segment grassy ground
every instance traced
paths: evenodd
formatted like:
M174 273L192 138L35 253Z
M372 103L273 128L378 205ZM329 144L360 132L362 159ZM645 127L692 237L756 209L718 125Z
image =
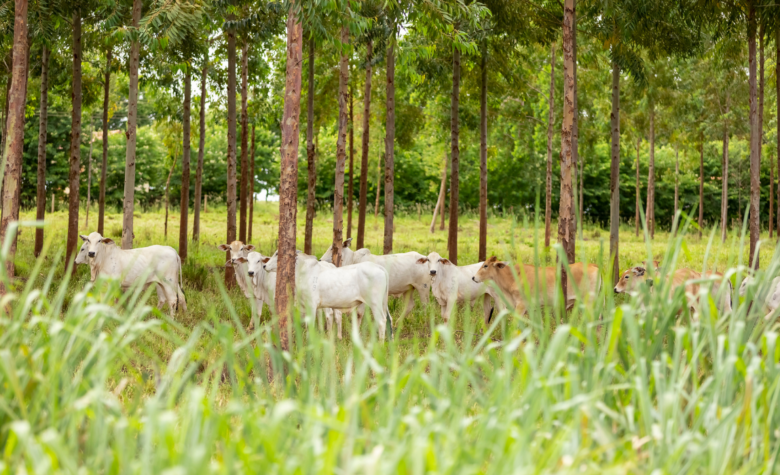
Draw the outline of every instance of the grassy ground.
M441 325L437 303L417 309L402 323L393 343L377 342L370 324L363 325L359 336L347 321L345 341L296 324L291 354L274 347L274 321L268 312L254 334L244 332L252 309L237 289L225 291L221 284L224 254L216 249L225 238L225 210L216 208L202 216L202 241L184 265L184 288L190 312L173 320L150 308L157 300L139 289L122 293L109 282L91 286L86 267L71 281L52 262L32 259L33 229L24 229L18 243L16 296L0 308L0 443L4 448L0 471L73 472L83 466L88 472L201 473L271 472L276 473L569 473L771 473L780 451L780 349L773 321L766 321L750 295L726 315L705 304L699 319L691 319L679 296L669 300L664 292L645 292L632 299L613 295L607 285L603 297L563 314L557 309L534 310L525 318L504 314L488 328L470 308L463 308L449 327ZM652 257L673 259L678 266L724 270L745 261L747 252L736 230L725 245L707 231L702 240L685 226L678 239L659 232L650 247L628 227L621 229L621 259L624 268ZM543 230L530 223L491 217L488 252L525 261L550 257L536 242L543 242ZM430 215L396 217L395 251L446 252L446 232L429 233ZM275 249L277 204L257 204L253 243L266 255ZM577 246L579 259L602 264L608 247L608 232L587 226ZM136 246L164 243L162 212L136 215ZM476 216L461 217L460 264L476 262L478 237ZM52 257L65 241L66 214L50 214L46 232ZM315 220L314 251L320 256L330 243L332 216L323 210ZM780 259L773 259L774 241L767 238L761 249L762 267L768 275L780 275ZM382 222L368 217L366 244L377 253L381 249ZM106 223L107 237L121 236L121 215L110 214ZM168 244L178 244L178 219L170 218ZM303 213L299 212L299 245L302 249ZM400 302L391 302L391 314L400 313Z

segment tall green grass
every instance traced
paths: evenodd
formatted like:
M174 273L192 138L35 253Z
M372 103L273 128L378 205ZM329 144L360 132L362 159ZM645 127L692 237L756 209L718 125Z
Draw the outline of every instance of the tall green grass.
M222 287L217 264L222 255L204 247L195 251L185 275L202 284L202 291L185 281L188 302L197 316L180 316L173 320L153 307L153 289L120 291L113 282L91 282L80 272L74 280L56 264L57 254L37 259L19 256L26 273L0 304L0 472L5 473L533 473L777 473L780 444L780 357L775 320L767 320L754 294L766 291L767 276L780 274L780 256L764 257L757 285L726 314L719 313L709 295L697 319L686 310L682 294L669 299L661 284L632 298L614 295L607 284L600 295L563 314L559 308L534 310L525 318L503 312L488 326L466 305L451 326L442 325L435 302L401 322L394 341L378 342L368 318L360 330L351 322L345 342L295 317L291 353L281 352L275 343L276 321L267 313L251 335L245 330L250 310L245 299ZM743 274L744 239L736 235L728 247L687 237L685 228L659 252L659 238L652 247L641 243L631 259L661 257L672 268L697 259L699 268L735 268L731 277L736 284ZM533 225L499 223L498 230L512 233L501 253L521 259L545 259L533 246L530 257L517 240L535 240ZM602 242L582 258L604 263Z

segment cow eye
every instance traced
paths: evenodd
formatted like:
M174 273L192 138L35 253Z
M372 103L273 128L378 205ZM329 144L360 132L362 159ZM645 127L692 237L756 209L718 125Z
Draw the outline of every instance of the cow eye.
M629 279L629 276L627 275L626 274L625 279Z

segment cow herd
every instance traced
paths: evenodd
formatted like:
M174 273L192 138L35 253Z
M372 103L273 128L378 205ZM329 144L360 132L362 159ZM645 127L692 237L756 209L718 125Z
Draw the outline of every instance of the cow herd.
M388 329L392 338L393 322L388 305L388 297L402 298L404 318L414 309L416 292L423 307L427 306L431 291L441 308L441 319L448 322L457 303L470 303L482 298L485 323L490 324L494 311L508 305L520 315L527 313L532 302L539 306L551 305L556 296L557 267L538 267L526 264L511 265L494 257L476 264L457 266L434 251L426 256L416 252L374 256L368 249L350 250L350 239L343 243L341 268L332 263L332 246L319 258L297 251L295 265L296 304L303 313L314 318L318 312L324 315L327 327L331 330L335 319L338 338L342 338L342 312L356 312L359 325L367 306L375 322L378 336L383 339ZM92 281L101 276L119 280L121 288L128 289L135 285L156 286L159 307L167 304L172 317L178 309L186 312L186 302L182 287L181 261L173 247L159 245L127 250L120 249L113 240L94 232L87 236L80 235L84 242L74 263L89 265ZM255 250L254 246L236 241L217 247L231 256L224 265L234 267L237 284L247 299L254 299L259 316L265 304L272 306L276 288L277 253L267 257ZM730 280L715 272L701 273L685 268L665 273L655 260L651 269L653 276L668 282L670 297L682 287L689 308L697 314L701 287L706 284L718 299L717 305L724 312L732 309L732 286ZM566 308L571 309L578 298L593 299L598 296L602 283L599 268L593 264L574 263L569 268L566 293ZM653 285L645 265L629 268L620 277L613 292L635 294L642 285ZM780 307L780 276L764 294L757 296L769 313ZM740 294L745 295L749 286L757 283L749 276L741 283Z

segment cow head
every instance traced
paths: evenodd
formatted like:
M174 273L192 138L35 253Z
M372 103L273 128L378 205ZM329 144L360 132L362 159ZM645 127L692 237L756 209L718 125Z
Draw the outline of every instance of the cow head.
M496 280L497 274L507 267L506 262L498 261L497 256L493 256L483 263L483 264L472 279L475 283L483 283L489 280Z
M85 241L82 245L75 259L75 265L85 264L89 264L88 258L89 242ZM82 238L83 240L83 235Z
M633 267L625 271L621 276L617 284L614 288L614 293L619 293L630 292L637 288L637 286L645 281L646 277L646 271L645 267L637 266L638 267Z
M253 278L255 275L259 275L262 270L264 265L272 258L266 257L258 252L249 252L246 258L241 257L236 261L242 263L247 263L248 271L248 275Z
M353 264L353 255L354 253L349 247L353 238L349 238L342 243L341 255L342 266L349 265ZM333 263L333 250L331 245L322 256L319 260L323 262Z
M434 278L443 274L448 266L454 266L448 259L442 258L437 252L432 252L426 257L421 258L416 261L416 264L427 265L431 277Z
M80 236L87 246L87 256L90 258L97 258L101 252L105 252L104 250L107 245L113 245L115 244L113 240L109 238L105 238L97 232L92 232L89 236L81 235Z
M753 285L755 279L756 278L750 275L747 275L742 282L739 289L739 296L743 297L747 294L747 290L749 286Z
M223 244L217 247L223 251L230 252L230 259L226 261L225 266L232 266L239 263L238 258L244 258L245 260L249 252L254 251L255 247L250 244L245 245L242 241L234 241L229 244Z

